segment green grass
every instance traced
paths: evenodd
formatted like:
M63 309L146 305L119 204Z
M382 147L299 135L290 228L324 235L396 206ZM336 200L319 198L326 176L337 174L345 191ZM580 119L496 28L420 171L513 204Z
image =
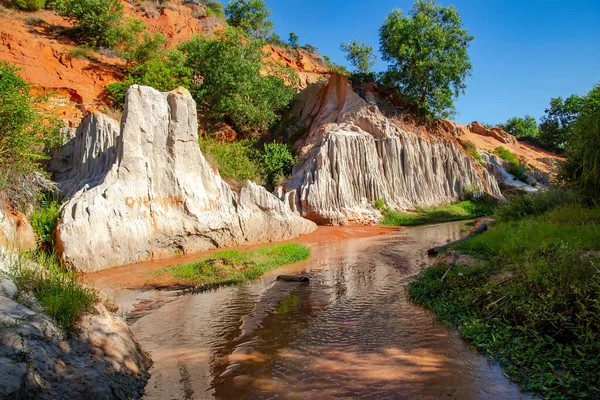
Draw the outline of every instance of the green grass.
M445 264L427 270L422 277L410 284L408 290L412 299L434 310L441 320L455 326L464 337L471 341L473 347L487 353L502 364L505 373L527 390L539 393L545 398L600 398L600 208L586 208L576 203L549 209L544 213L515 214L516 218L499 223L490 231L456 246L461 252L476 255L486 261L481 266L473 268L454 267L442 283L441 278L448 268Z
M511 163L515 166L519 166L521 164L520 163L517 157L511 152L507 149L502 146L500 146L495 149L495 153L502 159Z
M38 244L41 249L49 253L53 252L55 243L54 236L54 232L57 226L60 215L60 207L61 203L58 201L49 199L48 197L43 197L38 208L34 209L31 215L31 224L38 238Z
M260 247L258 249L246 251L228 250L218 252L210 256L191 263L172 267L152 273L150 278L167 276L174 280L194 287L199 291L208 290L216 287L233 284L256 278L268 271L284 265L293 263L309 258L310 251L307 247L293 243Z
M446 222L466 219L475 218L491 214L494 210L495 204L487 202L475 202L467 200L454 204L450 204L434 207L421 207L416 209L416 212L394 211L384 206L383 211L383 217L380 224L390 226L410 226Z
M9 270L8 274L17 286L19 293L17 300L24 301L32 295L41 307L41 312L54 320L66 333L72 334L77 332L77 324L83 315L93 312L97 297L96 291L92 288L83 285L79 277L74 273L64 272L55 255L49 256L41 252L33 260L44 268L33 267L30 261L22 256L14 258L7 258Z

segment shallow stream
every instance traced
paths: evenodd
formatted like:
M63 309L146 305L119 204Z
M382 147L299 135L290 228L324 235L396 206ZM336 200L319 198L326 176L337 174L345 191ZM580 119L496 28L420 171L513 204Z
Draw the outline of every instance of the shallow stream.
M360 398L383 399L423 398L466 399L513 399L527 397L483 356L469 349L467 344L443 324L434 320L430 312L408 301L405 291L406 284L430 262L425 253L426 249L463 236L467 228L465 221L405 229L371 237L367 228L322 228L316 233L297 240L312 249L312 256L306 261L272 271L256 281L201 294L176 296L170 291L144 291L137 287L136 268L111 270L91 277L101 289L109 292L130 317L134 334L153 359L152 376L146 388L146 399L271 399ZM310 284L275 281L277 274L302 274L312 277Z

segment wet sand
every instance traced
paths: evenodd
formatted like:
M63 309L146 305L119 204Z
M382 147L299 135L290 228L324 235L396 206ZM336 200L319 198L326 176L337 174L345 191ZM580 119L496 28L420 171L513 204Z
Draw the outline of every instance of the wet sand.
M133 271L113 270L89 276L102 290L119 283L122 295L116 296L118 305L134 309L136 302L154 303L155 308L140 316L132 325L133 333L154 360L151 378L146 388L147 399L371 398L375 399L400 398L509 399L527 397L484 357L468 349L468 345L444 325L434 320L430 312L408 301L405 291L406 284L430 262L425 254L426 248L460 238L468 228L464 222L452 223L388 231L384 228L320 228L317 233L295 240L310 247L313 253L308 260L272 271L254 281L201 294L177 296L163 291L138 292L144 271L179 263L185 257L132 267ZM310 284L275 281L277 274L308 274L312 279Z

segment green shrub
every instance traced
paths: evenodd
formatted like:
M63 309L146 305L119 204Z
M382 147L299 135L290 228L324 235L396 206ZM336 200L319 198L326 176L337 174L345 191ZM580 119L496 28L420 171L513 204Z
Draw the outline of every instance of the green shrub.
M560 186L556 186L535 194L527 194L508 197L508 202L499 206L496 210L495 215L500 221L518 220L531 215L536 216L561 206L575 204L579 202L578 195L575 191Z
M209 1L205 4L206 10L206 15L210 17L215 17L221 19L225 19L225 13L224 8L222 3L218 1Z
M116 38L115 31L121 27L124 13L122 4L120 0L55 0L52 7L61 15L73 22L75 31L81 39L95 46L104 46L111 47L117 44L115 42Z
M85 46L79 46L69 51L69 55L74 58L88 59L89 60L93 59L95 55L94 50L88 46L83 45Z
M517 157L507 149L501 146L500 146L495 149L495 153L502 159L511 163L515 166L519 166L521 164L520 163Z
M44 8L45 6L46 0L12 0L13 4L16 6L20 9L30 11L37 11Z
M63 271L55 255L49 256L41 253L33 260L45 268L38 268L31 265L29 260L22 258L7 258L8 274L18 287L18 300L25 300L29 294L33 295L42 309L43 313L52 319L69 334L77 333L77 324L83 315L93 312L97 297L97 293L94 289L84 285L76 273L67 273Z
M125 98L128 87L127 83L121 82L115 82L108 85L104 88L104 95L111 106L116 108L122 110L124 106Z
M56 117L44 114L35 108L38 99L31 95L29 85L17 74L17 68L0 60L0 192L10 204L16 207L23 206L36 200L38 196L37 188L31 183L37 180L31 178L32 174L43 172L38 162L48 158L49 150L61 143L61 136L59 131L60 121Z
M43 197L40 203L40 206L33 211L30 218L32 226L38 238L38 244L39 248L50 253L53 252L55 243L54 232L58 224L60 213L60 202L56 200L52 200L47 197Z
M274 187L280 179L290 174L296 161L296 157L292 153L287 145L275 142L270 143L265 143L262 154L262 164L267 183L270 187Z
M217 166L222 177L235 180L240 183L250 180L260 184L265 184L265 179L262 169L260 152L256 146L256 141L252 139L247 139L231 142L223 142L208 138L202 137L200 140L200 147L202 152L206 156Z
M214 37L196 36L181 46L181 50L185 53L187 66L195 75L191 85L191 91L200 108L211 121L228 121L238 133L260 134L266 131L279 117L277 113L287 107L297 92L293 87L287 87L283 79L275 76L264 76L261 72L267 68L262 62L263 55L261 42L245 38L239 31L229 28Z
M593 201L597 202L600 197L600 86L597 86L585 96L581 102L581 110L578 117L572 126L572 133L569 139L567 147L567 161L562 174L562 176L572 183L588 197Z
M460 142L463 148L467 154L468 154L480 163L482 163L482 159L476 146L473 142L466 140L461 140Z

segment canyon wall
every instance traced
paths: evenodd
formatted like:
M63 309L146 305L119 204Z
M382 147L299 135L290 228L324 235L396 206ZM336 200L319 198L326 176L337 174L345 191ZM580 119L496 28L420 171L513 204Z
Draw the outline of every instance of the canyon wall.
M161 93L151 88L134 85L128 90L125 109L120 128L104 116L96 114L85 118L65 158L70 160L71 168L58 177L59 186L73 195L63 206L57 233L57 246L61 257L80 271L90 272L175 254L196 252L219 247L289 239L316 229L315 224L293 213L285 203L252 182L246 182L239 193L234 192L209 165L201 153L198 145L196 104L187 90L180 88L169 93Z
M296 124L285 133L288 140L302 131L296 143L300 156L300 163L285 188L278 193L297 213L320 224L362 224L376 222L380 215L372 204L378 199L396 209L411 209L415 206L431 206L461 199L468 193L478 191L499 199L502 195L494 177L463 150L456 138L457 123L435 121L429 124L415 120L411 113L390 101L380 93L377 84L363 85L357 93L345 77L335 74L328 82L313 85L301 93L289 116Z

